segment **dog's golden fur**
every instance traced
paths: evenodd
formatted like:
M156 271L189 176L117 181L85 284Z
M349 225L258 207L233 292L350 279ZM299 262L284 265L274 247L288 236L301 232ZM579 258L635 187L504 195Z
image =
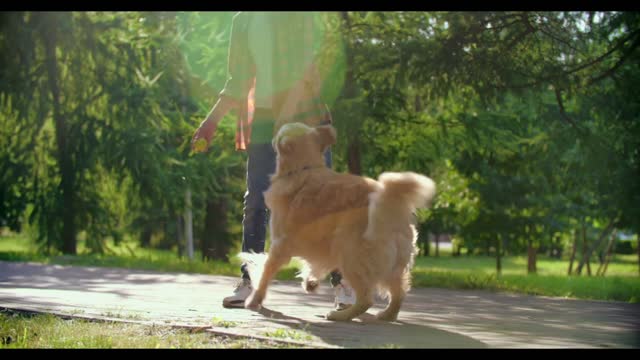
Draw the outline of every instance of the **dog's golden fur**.
M377 181L369 178L334 172L324 165L323 153L327 147L335 143L336 137L335 129L330 126L311 128L301 124L284 125L273 140L277 155L277 169L271 180L271 186L265 193L265 200L270 212L271 246L262 270L249 267L255 289L244 305L248 308L257 309L264 299L269 282L281 266L286 265L293 256L302 258L305 263L303 287L309 289L308 283L324 276L333 269L338 269L353 288L356 295L356 304L344 310L330 312L326 318L333 320L349 320L366 312L373 303L374 292L379 289L387 292L390 302L386 309L377 315L379 319L392 321L396 319L403 299L410 287L410 272L413 262L417 233L412 223L413 210L428 204L435 194L435 185L429 178L413 173L383 173Z

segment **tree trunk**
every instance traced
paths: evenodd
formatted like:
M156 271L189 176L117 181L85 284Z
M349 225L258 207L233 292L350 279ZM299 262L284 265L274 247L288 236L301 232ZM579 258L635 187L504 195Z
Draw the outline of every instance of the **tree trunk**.
M60 187L62 194L62 203L63 208L62 219L63 223L61 236L62 242L62 252L65 254L76 254L76 226L75 222L76 214L74 201L75 183L73 164L69 150L67 128L65 120L61 110L60 97L60 90L58 78L58 64L56 52L57 42L57 27L58 29L57 13L44 13L41 15L43 20L42 37L44 41L49 89L52 95L54 124L57 149L57 160L61 176Z
M424 248L424 256L430 256L430 243L431 243L430 239L431 233L427 233L425 237Z
M568 275L571 275L572 273L573 264L575 257L577 247L578 237L579 232L575 231L574 232L574 240L571 253L568 271Z
M350 137L349 143L347 149L348 154L347 155L348 165L348 169L349 173L356 175L362 175L361 168L361 157L359 140L355 137Z
M617 234L617 230L614 229L610 237L610 239L607 247L606 252L605 258L603 263L598 269L598 271L596 275L603 276L604 276L608 267L608 263L610 262Z
M220 199L215 201L209 201L206 206L205 223L204 233L201 238L201 248L203 260L227 260L227 256L231 248L231 237L227 230L228 221L227 216L228 205L226 199Z
M455 249L452 255L458 257L461 255L461 249L462 247L459 243L455 245ZM453 242L452 240L452 244L453 246Z
M191 192L189 188L185 192L185 200L184 221L184 225L186 245L186 250L187 256L189 260L193 260L194 251L193 236L192 216L191 199Z
M584 256L586 251L586 241L587 243L586 236L586 227L584 223L584 221L581 226L581 230L582 246L581 255L582 253L581 260ZM579 260L579 265L576 269L576 274L581 276L582 266L580 266L581 262ZM589 263L587 260L587 266L589 270Z
M151 244L152 228L150 225L146 225L143 230L140 237L140 246L143 248L149 248Z
M529 238L528 241L528 253L527 270L528 274L536 273L537 271L536 262L537 258L536 249L533 245L531 238Z
M590 260L590 254L588 255L584 255L586 254L588 249L587 246L586 230L584 228L583 231L583 248L582 252L583 256L586 256L586 263L587 275L590 276L591 276Z
M617 221L611 220L607 226L602 232L597 241L590 247L584 252L581 260L576 271L579 275L581 272L581 270L585 263L587 264L587 269L590 276L589 259L592 253L602 242L615 226ZM583 227L583 246L586 246L586 238L584 235L585 231Z
M501 243L502 239L498 237L496 237L496 267L497 275L500 276L502 267L501 260Z
M178 245L177 248L178 253L178 257L181 258L186 251L187 247L186 241L185 234L186 233L184 216L181 216L177 213L175 217L176 225L176 241Z

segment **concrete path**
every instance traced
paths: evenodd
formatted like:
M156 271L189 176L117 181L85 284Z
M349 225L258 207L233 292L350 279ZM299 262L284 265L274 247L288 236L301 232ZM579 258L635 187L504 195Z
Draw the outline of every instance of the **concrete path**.
M169 273L111 268L64 266L0 261L0 308L5 308L62 314L77 317L192 327L221 334L287 341L317 347L350 347L476 348L640 348L640 304L575 300L480 291L415 288L410 292L400 313L398 322L389 324L375 320L373 315L385 305L379 302L363 316L349 323L337 323L325 320L324 315L331 310L333 299L329 283L323 283L317 294L306 295L297 282L273 282L261 313L242 309L223 309L222 298L230 294L238 279L230 277L193 274Z

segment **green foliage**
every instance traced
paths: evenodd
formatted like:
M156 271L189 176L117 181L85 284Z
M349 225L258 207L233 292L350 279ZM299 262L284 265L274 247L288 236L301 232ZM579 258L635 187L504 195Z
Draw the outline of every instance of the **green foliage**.
M418 212L421 233L454 233L457 243L472 252L494 251L498 239L505 254L523 253L529 246L542 250L564 245L565 255L573 242L573 234L585 226L590 246L608 226L640 233L640 104L634 95L639 82L640 16L635 12L400 12L322 12L318 20L327 23L326 48L319 67L325 81L322 94L330 101L339 136L333 154L338 171L357 164L365 175L376 177L383 171L410 170L433 176L439 190L432 210ZM232 12L67 12L57 13L9 12L0 16L0 224L15 230L35 229L43 249L52 254L70 252L69 241L79 239L84 249L96 254L113 252L107 244L117 244L128 236L139 237L142 245L182 250L184 240L181 235L186 189L191 191L197 245L215 242L228 252L239 239L244 183L244 154L233 151L234 113L223 121L208 153L190 156L190 136L209 110L226 79L228 42ZM205 234L205 224L217 211L228 216Z
M203 202L208 198L238 196L243 163L241 155L233 153L231 126L223 127L219 135L227 144L214 144L209 156L189 157L190 138L195 126L205 115L195 111L203 106L197 102L211 94L198 92L204 87L191 87L200 80L190 73L181 49L187 44L208 45L190 37L190 33L178 32L176 15L171 13L88 13L48 14L15 13L8 15L3 35L15 27L25 37L19 48L31 54L30 62L21 62L22 52L15 58L17 44L10 38L2 36L6 65L14 68L2 74L10 84L33 81L44 85L36 87L10 87L2 89L5 128L15 128L17 137L8 137L7 151L1 154L9 156L1 165L7 168L2 198L4 221L16 230L28 203L35 205L28 213L30 222L34 224L44 247L62 249L64 221L61 213L73 211L74 236L86 231L89 249L99 254L105 251L104 242L107 238L120 239L125 233L172 222L183 212L185 188L192 187L196 222L203 217ZM50 74L45 71L27 71L31 65L48 62L43 44L48 38L40 39L47 30L56 32L57 59L53 59L58 67L63 126L46 114L56 105L50 98ZM201 54L212 56L206 66L214 70L226 61L226 45L209 46L217 52ZM227 26L209 18L193 24L201 34L215 26ZM39 107L28 106L27 98L40 98ZM65 180L74 194L70 197L63 197ZM172 237L180 236L174 228ZM64 152L55 151L64 145Z
M638 246L638 241L636 240L630 240L628 241L618 241L615 245L615 253L620 254L624 254L628 255L630 254L634 254L634 253Z

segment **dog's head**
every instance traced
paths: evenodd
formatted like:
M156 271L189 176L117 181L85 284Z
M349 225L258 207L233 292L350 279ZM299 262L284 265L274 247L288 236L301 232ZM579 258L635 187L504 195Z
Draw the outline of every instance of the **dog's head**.
M324 164L324 160L323 155L328 147L336 143L336 130L330 125L319 126L314 128L301 123L290 123L282 126L273 140L272 145L277 153L278 161L278 167L281 168L281 163L290 165L288 167L305 166L319 166Z

